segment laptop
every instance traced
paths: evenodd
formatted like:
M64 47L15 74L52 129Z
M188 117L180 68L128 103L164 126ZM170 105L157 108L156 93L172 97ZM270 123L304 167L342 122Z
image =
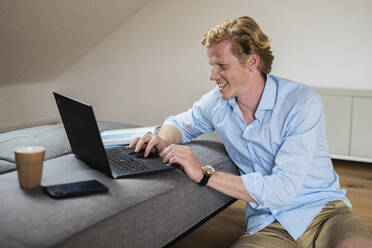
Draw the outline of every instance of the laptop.
M152 155L147 158L143 158L143 152L135 153L133 149L128 150L123 147L104 147L95 117L92 106L66 96L53 92L56 102L73 154L92 168L97 170L110 177L115 179L122 178L168 170L175 168L173 165L163 163L161 157Z

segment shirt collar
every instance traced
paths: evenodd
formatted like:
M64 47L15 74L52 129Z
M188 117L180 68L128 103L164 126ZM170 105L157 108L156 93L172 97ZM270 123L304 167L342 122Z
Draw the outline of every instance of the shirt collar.
M277 93L277 84L270 74L266 76L266 81L263 93L260 100L257 110L272 110L274 107L276 101Z
M276 101L277 91L277 84L275 80L273 79L271 75L267 75L264 90L259 103L257 110L272 110L274 107ZM229 104L233 107L238 107L237 102L235 97L228 100Z

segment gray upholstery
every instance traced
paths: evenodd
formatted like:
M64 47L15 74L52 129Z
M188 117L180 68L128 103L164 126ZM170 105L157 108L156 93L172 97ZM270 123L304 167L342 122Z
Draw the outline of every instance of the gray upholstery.
M17 175L15 171L0 175L0 247L140 247L161 247L167 244L228 203L232 201L232 199L208 187L200 187L189 179L182 171L175 169L170 171L124 179L113 180L90 168L71 154L61 156L55 152L52 158L45 162L42 179L42 185L48 185L93 179L97 179L109 187L109 194L104 194L61 200L57 200L50 198L39 189L31 190L21 190L18 186ZM202 163L214 165L217 170L237 174L236 169L226 153L223 145L216 134L207 134L188 144ZM112 124L108 124L105 128L111 128ZM119 128L124 127L119 125L113 128Z
M171 190L175 187L159 180L136 178L132 178L124 180L113 180L101 174L97 171L89 169L84 163L77 159L72 155L66 155L46 162L44 167L42 184L47 185L94 179L98 179L110 188L109 194L105 194L57 201L50 198L39 190L24 192L17 185L16 173L8 173L2 177L1 187L2 199L7 199L7 201L3 201L0 213L2 217L1 222L7 223L2 228L1 234L6 237L11 236L21 243L27 240L27 244L36 247L48 246L53 245L56 239L62 240L73 234L81 231L88 227L137 205L144 201L148 200L155 196ZM42 224L35 229L35 223ZM26 233L25 230L31 230ZM18 211L22 208L22 212Z
M47 160L70 153L71 153L71 149L64 128L62 124L55 124L51 125L45 125L23 129L0 134L0 174L15 170L14 148L22 146L42 146L46 147L46 151L45 160ZM98 124L100 131L114 129L134 127L135 125L124 124L111 122L99 121Z

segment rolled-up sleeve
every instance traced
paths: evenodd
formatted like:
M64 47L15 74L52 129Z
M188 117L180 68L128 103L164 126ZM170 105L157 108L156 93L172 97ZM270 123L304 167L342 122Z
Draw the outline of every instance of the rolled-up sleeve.
M215 105L216 100L214 96L214 92L212 90L206 94L198 101L194 103L192 107L185 112L175 115L170 116L164 121L163 125L172 125L178 128L181 133L183 138L182 143L186 143L191 141L194 138L198 136L203 133L208 133L213 132L214 128L211 122L212 115Z
M288 115L288 119L283 136L283 141L275 157L274 166L270 175L263 175L257 172L242 175L241 177L246 188L249 193L256 202L250 205L255 208L272 208L286 205L293 201L302 187L305 179L311 169L316 152L318 141L324 129L324 119L320 97L317 95L313 95L301 105L297 107Z

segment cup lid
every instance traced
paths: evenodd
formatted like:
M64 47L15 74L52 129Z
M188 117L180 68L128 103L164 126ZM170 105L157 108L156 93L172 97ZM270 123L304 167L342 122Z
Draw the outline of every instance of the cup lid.
M14 149L14 152L21 153L32 153L45 151L45 148L42 146L25 146L23 147L19 147Z

